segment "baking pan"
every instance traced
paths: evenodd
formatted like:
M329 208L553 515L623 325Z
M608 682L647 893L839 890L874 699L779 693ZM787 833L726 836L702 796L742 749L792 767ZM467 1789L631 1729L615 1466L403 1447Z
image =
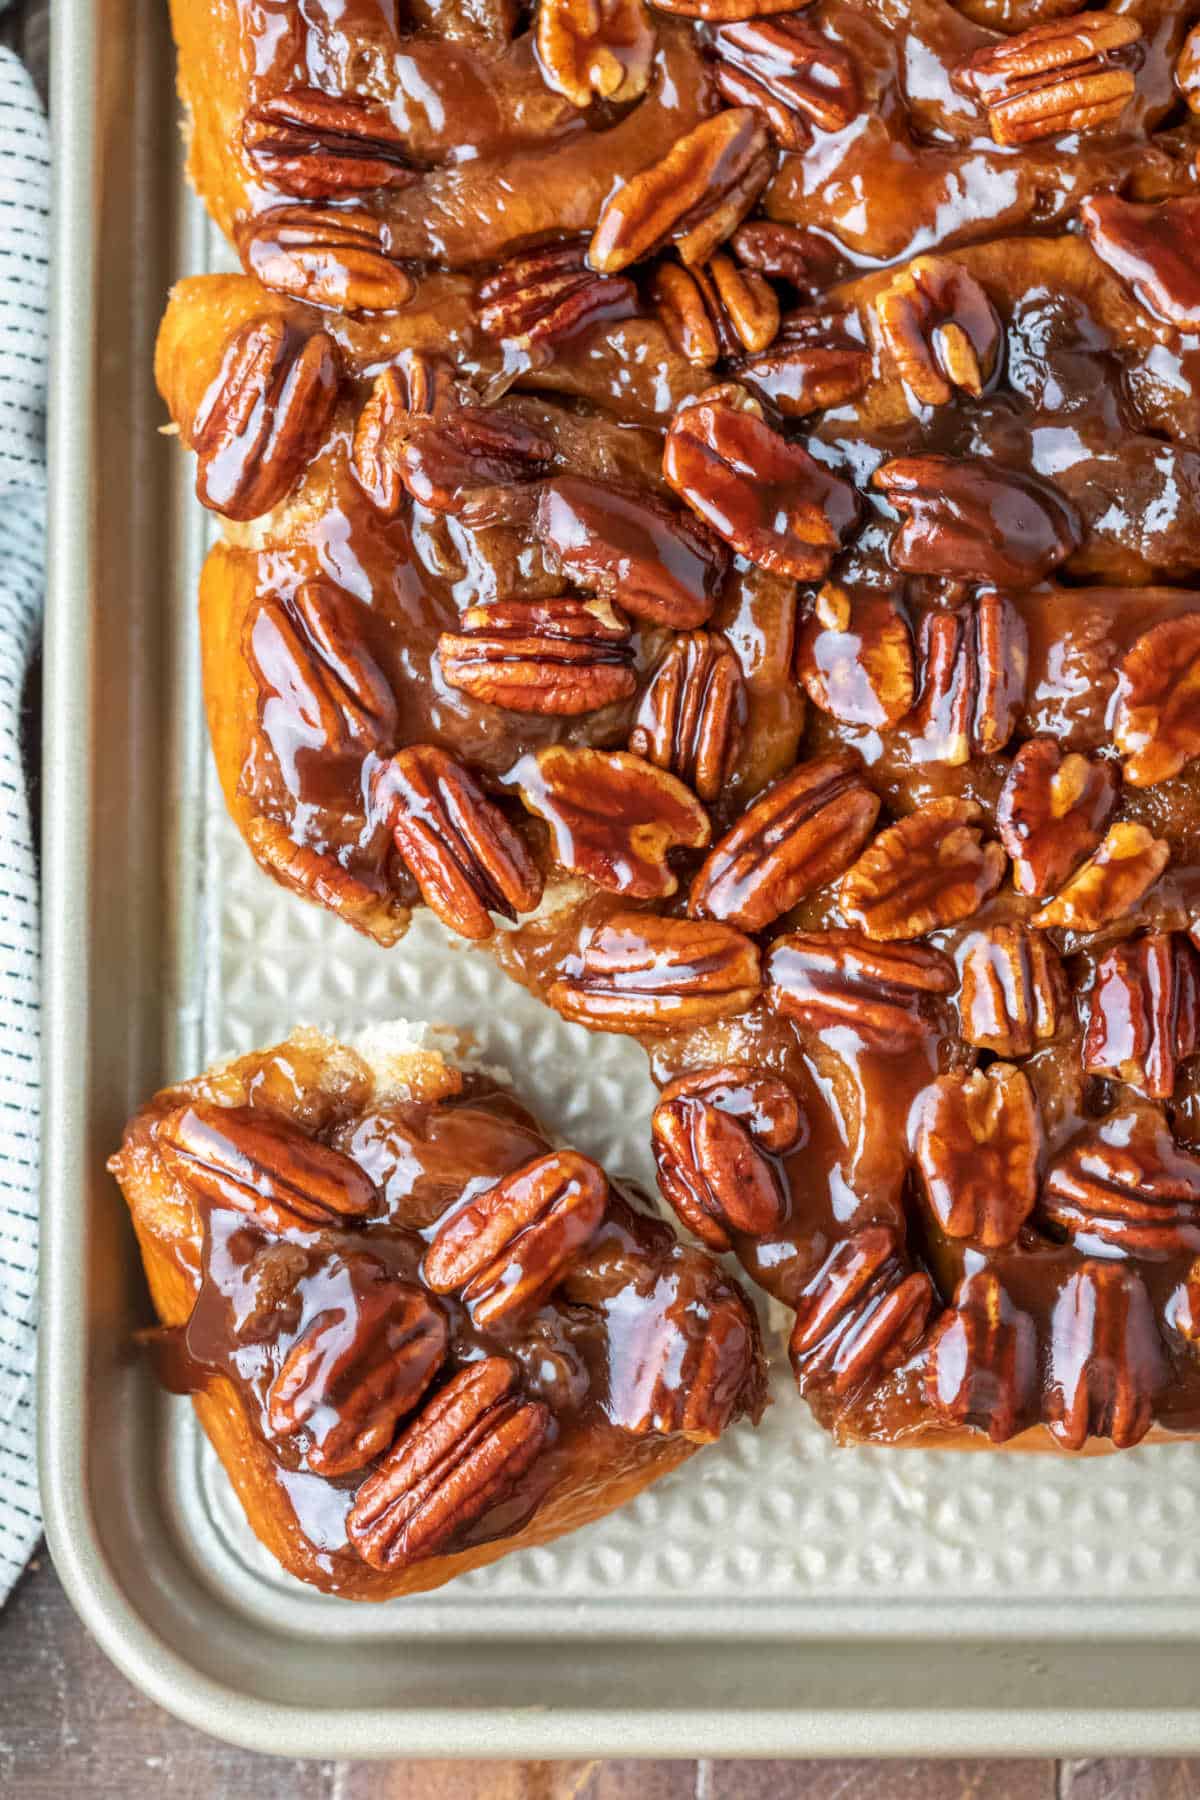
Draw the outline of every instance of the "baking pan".
M161 0L58 0L55 11L56 217L51 545L45 717L45 1120L42 1305L42 1474L48 1533L59 1573L86 1623L119 1666L157 1701L199 1727L257 1749L306 1756L680 1756L1199 1752L1200 1447L1152 1448L1107 1460L830 1449L781 1375L762 1431L739 1430L622 1513L574 1537L472 1574L443 1592L368 1609L316 1595L287 1578L254 1542L186 1404L161 1395L128 1346L149 1308L124 1207L103 1166L130 1109L159 1084L306 1020L344 1028L398 1014L472 1026L483 1050L530 1083L550 1121L614 1167L644 1172L649 1085L635 1047L570 1028L423 919L397 952L383 952L276 889L255 869L219 807L200 718L192 593L206 530L151 385L153 335L169 279L220 254L181 181L171 52Z

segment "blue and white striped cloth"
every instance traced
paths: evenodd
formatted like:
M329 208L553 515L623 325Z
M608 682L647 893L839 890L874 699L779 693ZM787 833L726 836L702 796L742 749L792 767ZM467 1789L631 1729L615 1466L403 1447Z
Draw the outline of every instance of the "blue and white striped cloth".
M28 74L13 54L0 50L0 1601L17 1579L41 1533L36 1456L35 1378L38 1227L39 1039L39 904L30 787L22 725L31 663L40 639L44 581L44 426L47 354L49 151L45 116Z

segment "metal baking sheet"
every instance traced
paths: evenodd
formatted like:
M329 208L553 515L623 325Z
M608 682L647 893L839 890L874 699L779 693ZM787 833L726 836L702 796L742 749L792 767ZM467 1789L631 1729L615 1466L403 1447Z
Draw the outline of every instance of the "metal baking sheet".
M59 0L55 16L56 206L51 584L45 705L46 1087L42 1373L43 1487L53 1555L79 1611L114 1660L160 1703L205 1729L261 1749L311 1756L1129 1753L1199 1750L1200 1446L1153 1448L1109 1458L835 1450L809 1420L781 1364L762 1430L740 1429L608 1521L468 1576L438 1593L367 1608L319 1596L287 1577L255 1541L186 1403L160 1395L128 1346L149 1308L124 1207L103 1166L128 1112L158 1084L311 1021L346 1031L397 1015L469 1026L489 1059L505 1062L554 1126L614 1169L645 1177L650 1086L636 1047L569 1027L424 918L396 951L384 952L274 887L255 867L223 813L204 736L196 673L194 586L206 529L151 384L153 335L169 279L222 254L180 177L171 52L161 0Z

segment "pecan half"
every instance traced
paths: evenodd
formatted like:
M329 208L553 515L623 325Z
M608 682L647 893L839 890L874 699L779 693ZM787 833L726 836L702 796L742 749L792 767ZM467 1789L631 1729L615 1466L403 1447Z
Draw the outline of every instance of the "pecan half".
M982 287L962 264L949 257L919 256L874 297L873 312L881 339L906 387L922 405L946 405L958 389L978 398L996 368L1002 339L999 317Z
M992 135L997 144L1014 145L1064 133L1083 133L1118 120L1136 90L1133 71L1113 59L1142 37L1137 20L1109 12L1086 12L1040 23L1014 37L978 49L953 73L954 84L985 106Z
M667 435L663 467L667 482L710 527L751 561L768 571L802 580L822 580L834 554L859 517L859 500L853 487L828 472L799 445L787 441L763 421L757 401L734 404L727 389L717 388L684 405L676 414Z
M284 742L291 760L307 747L315 754L361 754L393 739L399 712L391 685L363 641L362 620L364 609L355 597L325 579L305 581L287 598L266 594L247 618L243 648L258 686L260 712L267 735L284 765L278 746ZM283 731L273 729L276 708L282 712Z
M1021 895L1040 897L1057 890L1099 843L1117 798L1116 777L1111 765L1074 752L1065 755L1054 738L1033 738L1023 745L1012 763L1001 790L996 811L997 834L1013 862L1013 884Z
M626 1033L662 1032L698 1025L747 1009L758 996L761 985L759 951L751 939L723 924L631 913L614 915L602 925L586 932L560 978L548 989L548 1001L563 1016L593 1029Z
M711 367L722 357L765 348L777 334L780 318L779 304L770 283L752 269L742 269L730 256L718 251L706 265L698 264L689 270L667 261L656 268L651 285L651 296L667 336L685 358L699 367Z
M608 1182L603 1170L595 1162L573 1151L563 1150L529 1161L441 1220L427 1250L422 1271L425 1282L436 1294L460 1293L477 1327L487 1330L539 1305L557 1283L565 1267L598 1227L608 1204Z
M1043 934L1010 923L968 933L960 947L961 984L958 1005L962 1035L967 1043L1006 1058L1027 1056L1056 1037L1067 1011L1068 992L1065 974L1057 953Z
M1088 1261L1066 1279L1055 1304L1051 1322L1050 1356L1042 1411L1051 1434L1065 1449L1080 1450L1089 1437L1109 1437L1116 1448L1130 1448L1143 1438L1153 1422L1153 1398L1166 1373L1152 1306L1143 1284L1135 1272L1119 1263Z
M198 458L196 494L204 505L238 522L258 518L284 500L319 448L337 398L341 363L333 340L322 332L303 339L277 316L248 322L229 340L219 372L200 403L191 429L191 446Z
M1195 953L1181 934L1151 933L1140 938L1124 940L1108 950L1096 968L1083 1047L1083 1065L1086 1073L1108 1076L1125 1082L1152 1098L1169 1099L1174 1091L1178 1066L1200 1049L1200 981Z
M745 684L737 657L723 637L707 631L678 635L658 665L644 693L629 740L629 751L675 774L707 802L717 799L735 762L747 719Z
M752 931L763 927L847 868L865 842L878 815L880 800L863 780L861 760L850 750L802 763L766 790L710 853L692 884L688 910L693 917L718 918Z
M865 391L871 375L871 356L859 334L855 317L842 309L801 309L787 315L768 350L740 359L736 371L739 380L749 382L770 400L785 418L799 417L818 410L844 405Z
M646 498L576 476L547 481L539 499L536 527L540 542L555 553L566 578L617 602L627 614L681 631L702 625L714 610L728 563L725 547L686 515Z
M590 712L633 694L636 686L629 626L605 601L568 598L540 601L504 601L466 609L458 632L441 634L437 655L446 682L477 700L518 712L569 716Z
M542 894L542 879L520 836L463 765L435 746L414 744L377 767L371 783L371 814L391 828L397 851L411 873L427 905L451 929L475 941L492 936L491 912L510 919L537 906Z
M639 99L646 91L655 50L656 33L642 0L538 0L535 33L537 59L547 86L581 109L597 98L619 105Z
M384 105L359 95L327 93L314 87L296 87L260 103L247 112L242 131L243 144L256 168L271 186L302 199L321 199L382 188L406 187L418 178L406 155L406 140Z
M923 617L920 633L921 687L911 720L914 760L962 766L974 755L991 755L1003 748L1011 735L1024 700L1028 673L1028 634L1025 622L1007 597L993 590L984 592L964 608L954 611L931 611Z
M868 1225L835 1246L801 1292L788 1350L801 1394L825 1388L840 1396L904 1362L924 1332L934 1295L928 1275L908 1264L894 1231L886 1225Z
M363 1218L375 1208L378 1196L372 1182L353 1159L313 1139L293 1123L251 1107L226 1107L197 1099L164 1117L156 1129L156 1145L170 1174L210 1205L243 1213L269 1233L319 1229Z
M1200 753L1200 613L1190 613L1161 621L1139 636L1121 662L1112 729L1115 744L1125 759L1123 771L1125 783L1137 787L1154 785L1173 776Z
M860 111L860 89L854 64L846 52L819 31L794 18L755 17L742 22L717 25L710 39L717 58L715 72L716 86L727 103L760 111L774 140L783 150L802 151L812 142L812 126L827 132L842 130Z
M1031 924L1046 928L1056 927L1079 932L1093 932L1131 912L1159 878L1171 858L1168 842L1155 838L1145 826L1129 821L1120 821L1110 826L1098 849L1047 905L1032 916Z
M1098 1124L1086 1128L1054 1159L1047 1173L1039 1207L1040 1218L1068 1238L1083 1253L1157 1260L1200 1251L1200 1159L1179 1149L1159 1109L1139 1104L1114 1111Z
M804 294L811 294L827 288L843 267L838 252L825 238L807 228L760 218L743 221L732 236L730 246L742 264L763 274L787 281ZM758 7L755 17L763 10Z
M749 1065L730 1064L681 1077L665 1086L653 1116L652 1134L660 1191L687 1227L709 1247L723 1251L731 1247L730 1231L761 1236L777 1228L786 1213L785 1191L770 1154L789 1150L800 1137L805 1123L794 1092L783 1080Z
M1023 588L1036 584L1076 549L1082 536L1075 512L1049 483L979 460L929 454L896 458L877 468L871 479L903 521L890 546L890 558L896 567L912 573Z
M1136 299L1154 316L1188 333L1200 329L1200 197L1172 198L1157 204L1136 204L1113 194L1090 197L1081 202L1080 218L1095 254L1131 289Z
M413 499L437 512L468 516L472 522L482 523L495 491L537 481L546 473L554 458L554 443L517 418L481 407L462 407L445 416L417 426L396 449L400 481Z
M1036 1328L1030 1315L1015 1304L994 1272L985 1268L968 1275L959 1285L952 1309L944 1313L930 1334L924 1391L930 1404L948 1420L985 1431L993 1443L1007 1442L1026 1421L1034 1395L1037 1372Z
M418 424L445 411L452 400L452 386L445 366L418 352L404 351L397 362L380 371L356 423L350 461L354 475L376 509L388 518L396 516L405 493L400 473L400 454L403 444Z
M913 1149L931 1208L943 1232L950 1238L971 1240L988 1249L1012 1243L1035 1205L1042 1138L1040 1115L1030 1082L1016 1066L998 1061L984 1070L941 1076L927 1088L914 1109Z
M419 1416L402 1434L383 1463L361 1485L346 1519L347 1534L361 1557L375 1568L394 1571L446 1550L502 1500L508 1499L551 1436L552 1417L546 1405L521 1399L514 1366L504 1357L490 1357L461 1369L424 1408Z
M816 594L812 613L797 635L796 675L815 705L843 723L877 726L893 725L911 709L915 693L913 646L907 617L889 595L868 591L852 594L831 583L825 583Z
M356 1286L344 1305L324 1309L310 1323L288 1353L268 1392L268 1424L275 1437L286 1438L308 1431L307 1466L325 1477L344 1475L375 1459L391 1446L399 1419L414 1408L445 1359L448 1339L446 1320L417 1286L391 1279L382 1265L375 1264L374 1279Z
M773 159L765 127L755 111L741 107L726 109L706 119L679 140L659 162L617 187L602 206L589 249L591 267L605 274L616 273L672 242L685 265L706 261L743 219L772 173Z
M679 882L666 861L673 849L702 847L710 837L709 817L693 794L675 776L628 752L606 752L584 747L553 745L520 759L512 773L526 807L549 824L554 857L563 868L585 876L605 890L633 898L664 898L675 892Z
M615 1406L611 1396L606 1409L612 1422L633 1435L680 1435L702 1444L717 1440L737 1410L745 1406L760 1353L755 1321L741 1294L727 1287L718 1287L711 1281L687 1304L682 1294L666 1305L643 1308L641 1328L632 1333L625 1359L631 1364L629 1390ZM674 1284L662 1284L669 1294Z
M981 841L981 808L970 800L946 798L929 802L881 833L842 879L840 904L847 919L877 940L914 938L969 917L995 892L1003 876L1007 859L1000 845Z
M412 276L388 255L384 230L379 220L363 210L285 204L245 219L237 230L237 245L245 268L267 288L314 306L353 315L393 312L408 303L416 289Z
M953 990L955 977L952 962L939 951L919 946L880 946L849 930L835 929L817 933L795 933L775 940L766 963L767 1000L771 1008L815 1031L850 1029L870 1051L885 1054L906 1054L936 1030L932 1002Z
M558 343L586 325L633 315L637 309L637 292L632 280L596 274L587 264L587 245L581 242L550 246L514 257L481 281L477 292L480 327L488 337L525 346Z
M813 0L650 0L657 9L674 15L715 24L797 11L810 4Z
M1193 26L1189 32L1176 62L1175 73L1176 84L1193 114L1200 112L1200 27Z

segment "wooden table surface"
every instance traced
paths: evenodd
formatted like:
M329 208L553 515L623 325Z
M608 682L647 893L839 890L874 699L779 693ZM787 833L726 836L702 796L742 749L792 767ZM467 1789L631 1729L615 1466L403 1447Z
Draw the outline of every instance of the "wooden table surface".
M0 1613L0 1793L18 1800L105 1800L244 1800L821 1800L1200 1800L1200 1761L1150 1761L798 1762L326 1763L276 1759L231 1749L178 1722L135 1690L103 1656L75 1617L43 1548ZM48 45L47 0L20 0L0 18L0 42L19 49L44 95Z

